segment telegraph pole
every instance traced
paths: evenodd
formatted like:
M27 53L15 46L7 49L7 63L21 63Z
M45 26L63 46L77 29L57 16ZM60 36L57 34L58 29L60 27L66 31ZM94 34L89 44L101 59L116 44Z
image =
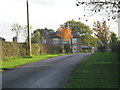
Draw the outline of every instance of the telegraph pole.
M28 51L28 56L32 56L31 49L31 34L29 26L29 9L28 0L27 1L27 23L28 35L28 40L27 45L28 43L27 47L28 45L27 53Z
M74 51L73 53L73 47L72 38L70 38L70 50L73 55ZM67 28L69 28L69 23L67 23ZM72 32L71 31L71 33L72 33Z

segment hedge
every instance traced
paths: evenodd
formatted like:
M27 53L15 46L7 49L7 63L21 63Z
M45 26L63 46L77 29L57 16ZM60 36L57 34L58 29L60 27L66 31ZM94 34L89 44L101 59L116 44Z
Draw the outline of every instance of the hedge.
M4 60L8 58L21 57L23 57L27 55L27 48L26 50L27 46L26 43L22 43L10 42L2 42L2 60ZM57 46L53 46L43 45L35 43L32 43L32 47L31 45L32 49L32 55L48 54L61 53L62 51L62 47Z

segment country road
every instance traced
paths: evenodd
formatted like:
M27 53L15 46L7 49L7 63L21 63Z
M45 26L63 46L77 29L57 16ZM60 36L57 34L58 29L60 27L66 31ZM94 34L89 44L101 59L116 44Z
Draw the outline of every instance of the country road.
M2 73L2 87L5 88L65 88L65 86L72 72L75 68L78 65L86 58L92 54L89 53L83 53L79 54L73 54L69 55L59 56L52 58L47 59L45 60L39 61L29 64L24 65L13 69L11 70L7 70Z

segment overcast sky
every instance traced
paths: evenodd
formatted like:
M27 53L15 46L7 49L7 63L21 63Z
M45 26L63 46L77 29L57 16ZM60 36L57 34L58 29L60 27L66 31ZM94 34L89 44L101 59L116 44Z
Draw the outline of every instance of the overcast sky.
M76 0L29 0L29 4L30 20L30 25L32 25L33 29L34 30L38 28L45 28L45 27L56 30L60 27L60 24L62 24L67 21L70 20L75 19L73 20L79 21L79 17L84 17L84 12L85 14L83 7L77 7L76 4ZM13 23L18 23L22 25L26 25L27 21L26 8L26 0L0 0L0 37L4 37L6 40L7 41L12 41L12 39L15 35L16 34L11 31L11 25L15 24ZM90 28L92 28L93 22L99 20L101 21L103 17L99 15L98 15L86 18L84 18L80 21L90 26ZM118 27L117 23L111 22L107 23L110 25L111 25L111 30L115 32L117 35L118 31L117 27ZM22 34L21 34L19 38L20 43L21 42L24 41L24 38ZM88 19L88 22L86 22L86 19Z

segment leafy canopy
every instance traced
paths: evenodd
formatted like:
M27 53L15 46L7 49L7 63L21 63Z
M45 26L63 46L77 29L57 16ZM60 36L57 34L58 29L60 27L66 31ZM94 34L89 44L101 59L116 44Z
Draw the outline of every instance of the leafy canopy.
M76 31L80 33L81 34L92 34L93 33L91 29L89 28L90 27L79 21L71 20L69 21L68 21L64 24L67 24L68 22L70 29L73 29L71 30Z

